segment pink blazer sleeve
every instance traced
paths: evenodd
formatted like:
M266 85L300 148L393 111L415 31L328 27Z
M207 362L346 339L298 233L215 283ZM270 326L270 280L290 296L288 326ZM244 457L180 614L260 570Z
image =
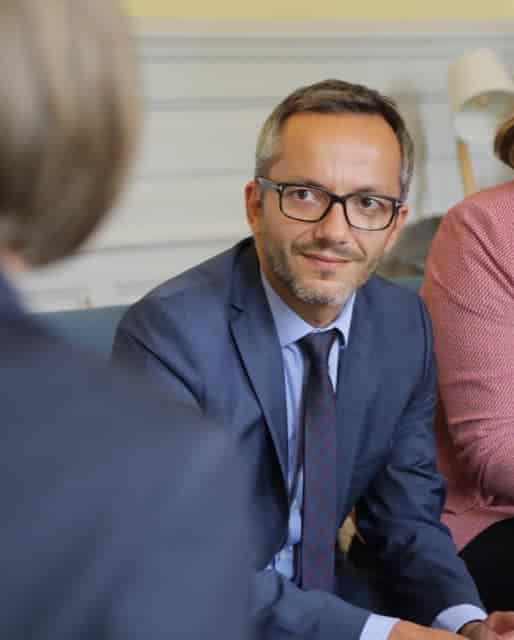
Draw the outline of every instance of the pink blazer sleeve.
M438 368L440 394L450 437L453 442L458 459L454 461L478 488L485 501L502 504L514 504L514 182L473 195L451 210L443 220L431 247L422 294L427 304L433 322L434 342Z

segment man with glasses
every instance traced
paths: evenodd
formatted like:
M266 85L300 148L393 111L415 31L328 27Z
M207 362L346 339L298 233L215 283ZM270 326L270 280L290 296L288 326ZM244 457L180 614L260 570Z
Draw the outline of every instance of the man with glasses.
M113 356L220 421L241 440L254 481L253 509L257 564L255 614L263 638L309 638L322 640L449 639L458 631L470 637L496 638L493 627L511 622L499 617L487 619L475 588L456 552L446 528L439 521L445 488L436 470L432 429L435 375L429 319L418 295L372 275L380 259L395 242L407 216L406 198L413 167L412 141L393 102L370 89L333 79L297 90L276 107L263 126L257 145L255 177L245 188L247 217L254 237L162 285L130 309L117 331ZM370 591L364 607L347 563L336 546L338 528L354 508L359 532L388 582L380 591Z

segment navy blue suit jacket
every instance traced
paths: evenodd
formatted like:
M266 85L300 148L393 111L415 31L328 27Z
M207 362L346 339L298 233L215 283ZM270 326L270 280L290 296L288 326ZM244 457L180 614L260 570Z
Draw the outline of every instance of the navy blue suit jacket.
M0 490L2 521L0 529L0 638L11 640L159 640L192 638L196 640L246 638L251 584L248 535L247 486L233 439L194 410L172 403L162 394L152 393L113 366L66 344L53 331L22 310L6 282L0 276L0 373L1 403Z
M130 309L121 323L115 339L114 358L137 368L147 378L160 381L168 390L222 421L227 429L236 434L247 454L245 459L254 479L252 503L257 541L256 614L264 633L274 639L295 637L323 639L358 638L369 612L349 604L333 594L303 591L273 570L265 568L287 538L288 507L286 491L287 434L284 380L281 352L271 313L263 290L253 241L247 241L163 284ZM429 320L419 295L374 276L357 292L348 346L339 364L337 399L338 425L338 468L337 503L340 524L356 505L360 531L380 560L395 598L397 615L428 625L444 608L463 603L481 605L475 588L456 552L446 528L439 521L445 490L436 468L432 425L435 389L435 371Z

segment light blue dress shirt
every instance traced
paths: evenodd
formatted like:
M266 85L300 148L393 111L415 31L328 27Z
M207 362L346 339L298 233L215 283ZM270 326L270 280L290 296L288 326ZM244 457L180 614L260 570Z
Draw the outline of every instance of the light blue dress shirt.
M332 324L320 330L307 323L290 308L277 294L262 272L261 277L280 343L284 368L287 418L288 444L288 483L290 494L290 509L288 527L288 537L285 545L275 557L270 567L274 568L287 578L292 579L294 575L294 546L301 541L302 529L303 472L300 466L295 479L297 444L297 438L299 431L299 417L304 376L304 362L298 341L306 335L316 331L338 330L339 340L335 340L329 354L329 373L333 387L336 389L339 357L339 351L347 345L350 338L350 330L355 298L355 294L351 295ZM438 615L432 626L454 632L469 621L486 619L486 615L482 610L472 605L463 604L446 609ZM398 619L371 613L360 636L360 640L385 640Z

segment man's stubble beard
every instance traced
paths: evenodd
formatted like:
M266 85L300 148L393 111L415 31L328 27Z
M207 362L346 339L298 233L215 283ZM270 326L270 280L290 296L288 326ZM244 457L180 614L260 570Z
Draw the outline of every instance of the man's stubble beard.
M314 305L343 306L353 292L364 284L376 270L380 262L380 257L372 260L360 278L355 278L349 282L338 282L339 290L331 294L319 290L302 283L291 268L285 251L281 248L273 248L273 243L267 241L269 236L265 229L259 234L264 254L270 269L295 297L305 303ZM320 279L324 280L322 271Z

